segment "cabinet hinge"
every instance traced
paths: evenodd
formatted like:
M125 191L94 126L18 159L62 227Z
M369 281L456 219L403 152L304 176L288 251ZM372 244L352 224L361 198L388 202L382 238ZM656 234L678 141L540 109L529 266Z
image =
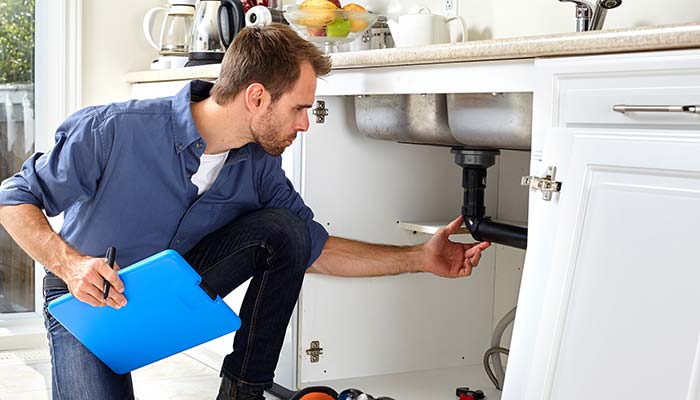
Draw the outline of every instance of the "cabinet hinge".
M543 192L543 199L546 201L550 201L554 192L560 192L562 183L554 180L556 173L556 166L549 166L546 171L546 175L544 177L530 176L523 176L521 179L521 186L527 186L531 189L538 190Z
M316 107L315 107L312 112L316 117L316 122L320 124L324 123L325 121L325 117L328 116L328 109L325 108L325 101L319 100L316 103Z
M306 350L306 354L310 356L310 362L313 363L319 362L320 355L323 354L323 350L320 346L320 342L318 341L312 341L310 345L310 348Z

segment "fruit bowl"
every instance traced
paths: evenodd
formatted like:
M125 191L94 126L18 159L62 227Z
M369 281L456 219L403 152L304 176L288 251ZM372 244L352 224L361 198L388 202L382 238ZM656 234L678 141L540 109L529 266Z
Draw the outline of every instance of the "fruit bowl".
M333 9L327 8L302 8L296 5L288 5L283 12L284 17L295 30L304 38L319 45L334 45L352 42L376 22L378 15L366 10L359 11L337 8Z

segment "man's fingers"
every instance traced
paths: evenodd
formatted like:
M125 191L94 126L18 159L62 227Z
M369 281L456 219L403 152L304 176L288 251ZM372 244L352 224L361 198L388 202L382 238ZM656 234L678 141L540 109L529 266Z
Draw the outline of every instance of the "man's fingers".
M127 300L123 293L114 290L110 290L109 292L108 303L111 307L112 306L115 308L119 308L125 306L127 302ZM114 307L115 306L119 306L118 307Z
M484 250L491 246L491 243L487 241L483 242L477 243L475 247L479 248L479 250Z
M481 256L481 252L480 251L473 255L470 260L472 267L475 267L479 264Z
M91 284L85 284L78 287L74 296L84 302L96 307L101 307L105 305L102 299L102 295L101 291Z
M81 295L75 297L82 301L94 307L102 307L104 304L100 302L93 296L84 293Z
M106 300L106 304L111 307L115 309L119 309L125 305L126 304L122 304L111 295L111 290L110 292L110 297Z
M454 220L448 224L445 228L445 230L448 235L453 234L458 232L463 222L463 216L461 215Z
M473 266L469 260L465 259L462 267L458 272L458 276L461 277L472 275L471 274Z
M120 293L124 291L124 287L123 283L115 271L109 267L109 265L105 262L99 264L98 269L99 274L104 278L106 278L111 285L113 289Z
M465 247L465 257L471 257L476 254L490 247L491 243L489 242L481 242L479 243L466 244Z
M99 273L99 272L95 270L91 270L84 276L83 280L83 284L92 286L98 289L99 290L101 290L103 283L103 278Z
M481 242L481 243L469 245L470 247L465 250L464 255L463 268L465 269L469 268L470 273L473 268L477 267L480 261L481 257L481 252L490 246L490 242Z
M73 294L81 300L93 306L101 307L105 305L108 305L116 309L123 307L126 303L126 297L121 293L112 289L109 292L109 296L105 301L103 290L103 278L95 273L99 278L91 280L99 280L99 284L96 284L90 281L86 281L76 289L76 293Z

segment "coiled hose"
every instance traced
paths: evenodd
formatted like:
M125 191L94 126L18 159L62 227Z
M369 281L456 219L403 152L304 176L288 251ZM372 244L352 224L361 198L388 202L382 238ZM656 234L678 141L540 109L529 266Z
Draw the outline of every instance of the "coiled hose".
M494 330L491 341L491 347L485 352L483 361L486 372L490 379L498 390L502 390L505 377L505 370L501 361L501 354L508 355L510 351L506 348L501 347L501 342L503 334L507 327L514 321L517 307L515 307L507 313L501 319ZM489 358L492 358L494 370L492 372L489 362Z

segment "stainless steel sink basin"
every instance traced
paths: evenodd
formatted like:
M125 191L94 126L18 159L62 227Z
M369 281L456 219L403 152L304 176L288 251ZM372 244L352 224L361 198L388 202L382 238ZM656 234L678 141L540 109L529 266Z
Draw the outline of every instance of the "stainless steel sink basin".
M369 137L376 139L408 143L428 144L450 146L458 142L450 133L447 117L447 101L444 94L414 94L409 95L364 95L355 97L355 110L356 122L359 130Z
M532 93L480 93L476 94L423 94L355 96L355 113L358 129L370 138L408 143L484 149L520 149L525 150L530 148L532 113Z

